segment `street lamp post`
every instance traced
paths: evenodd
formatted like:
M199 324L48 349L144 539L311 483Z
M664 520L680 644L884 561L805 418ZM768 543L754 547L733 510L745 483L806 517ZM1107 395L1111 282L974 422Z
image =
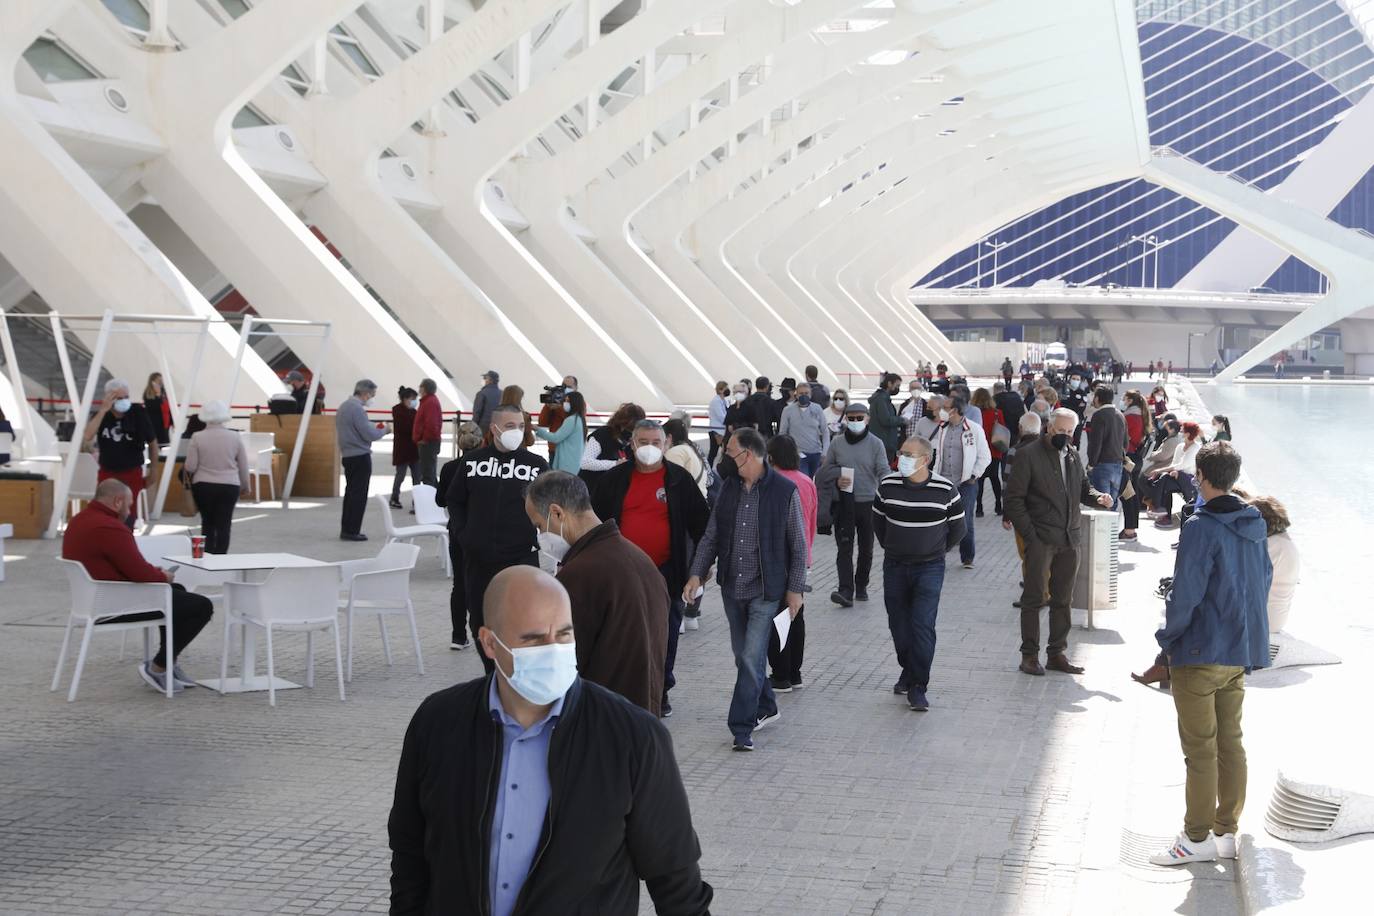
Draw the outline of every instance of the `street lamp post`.
M1184 371L1186 377L1191 377L1191 342L1194 337L1204 337L1206 332L1189 332L1187 336L1187 358Z

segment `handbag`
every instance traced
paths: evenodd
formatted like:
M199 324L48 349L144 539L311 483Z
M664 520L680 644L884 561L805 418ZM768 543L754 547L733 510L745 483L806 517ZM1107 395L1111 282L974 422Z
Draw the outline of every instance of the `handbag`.
M999 422L995 422L992 429L992 434L990 438L990 445L999 451L1004 452L1010 447L1010 432L1006 426Z

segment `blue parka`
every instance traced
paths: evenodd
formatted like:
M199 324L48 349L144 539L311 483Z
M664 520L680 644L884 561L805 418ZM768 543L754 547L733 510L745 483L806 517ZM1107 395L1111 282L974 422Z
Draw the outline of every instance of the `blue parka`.
M1182 526L1171 592L1167 601L1165 626L1156 632L1157 642L1169 656L1171 665L1210 665L1241 666L1247 670L1269 666L1268 597L1273 570L1266 546L1266 525L1258 510L1227 493L1199 508Z

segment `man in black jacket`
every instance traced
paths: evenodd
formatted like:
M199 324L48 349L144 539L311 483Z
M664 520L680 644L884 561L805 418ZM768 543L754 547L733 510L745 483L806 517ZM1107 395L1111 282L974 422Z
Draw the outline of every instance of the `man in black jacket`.
M496 406L490 425L493 443L464 455L461 473L455 473L445 496L451 538L456 536L462 545L470 629L475 639L482 624L483 595L495 574L514 565L538 566L537 533L523 509L526 485L549 467L543 459L522 447L525 418L519 406ZM493 662L478 642L478 650L487 673L493 671Z
M755 386L756 390L747 400L747 422L760 432L766 438L770 438L777 433L777 419L781 415L772 396L772 383L766 376L761 376L756 379Z
M623 536L644 551L663 575L671 601L667 626L667 645L661 713L664 717L673 715L667 692L675 685L674 664L685 604L682 597L695 544L701 539L711 510L691 474L679 465L664 461L665 435L659 422L645 419L637 423L630 437L635 459L611 469L599 480L591 502L597 518L616 521Z
M1013 443L1018 436L1019 425L1021 416L1025 413L1026 407L1024 400L1011 386L1001 383L994 383L993 398L995 407L1003 413L1005 427L1010 432Z
M638 911L639 881L645 882L658 914L708 916L712 890L699 875L700 849L669 734L653 717L616 694L576 677L574 632L568 595L556 580L537 569L513 568L496 575L486 595L486 625L477 634L499 672L430 695L414 716L404 738L388 829L392 853L391 914L634 916Z
M1115 508L1121 488L1124 463L1128 442L1128 435L1123 414L1114 406L1115 390L1107 385L1098 385L1093 394L1094 413L1088 423L1086 457L1090 482L1095 489L1112 496L1112 507Z

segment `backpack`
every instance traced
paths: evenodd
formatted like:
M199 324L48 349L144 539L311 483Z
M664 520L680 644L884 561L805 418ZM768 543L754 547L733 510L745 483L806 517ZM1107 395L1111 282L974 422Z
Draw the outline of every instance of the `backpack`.
M810 382L812 402L824 409L828 408L831 400L829 391L827 387L821 383L817 382Z

